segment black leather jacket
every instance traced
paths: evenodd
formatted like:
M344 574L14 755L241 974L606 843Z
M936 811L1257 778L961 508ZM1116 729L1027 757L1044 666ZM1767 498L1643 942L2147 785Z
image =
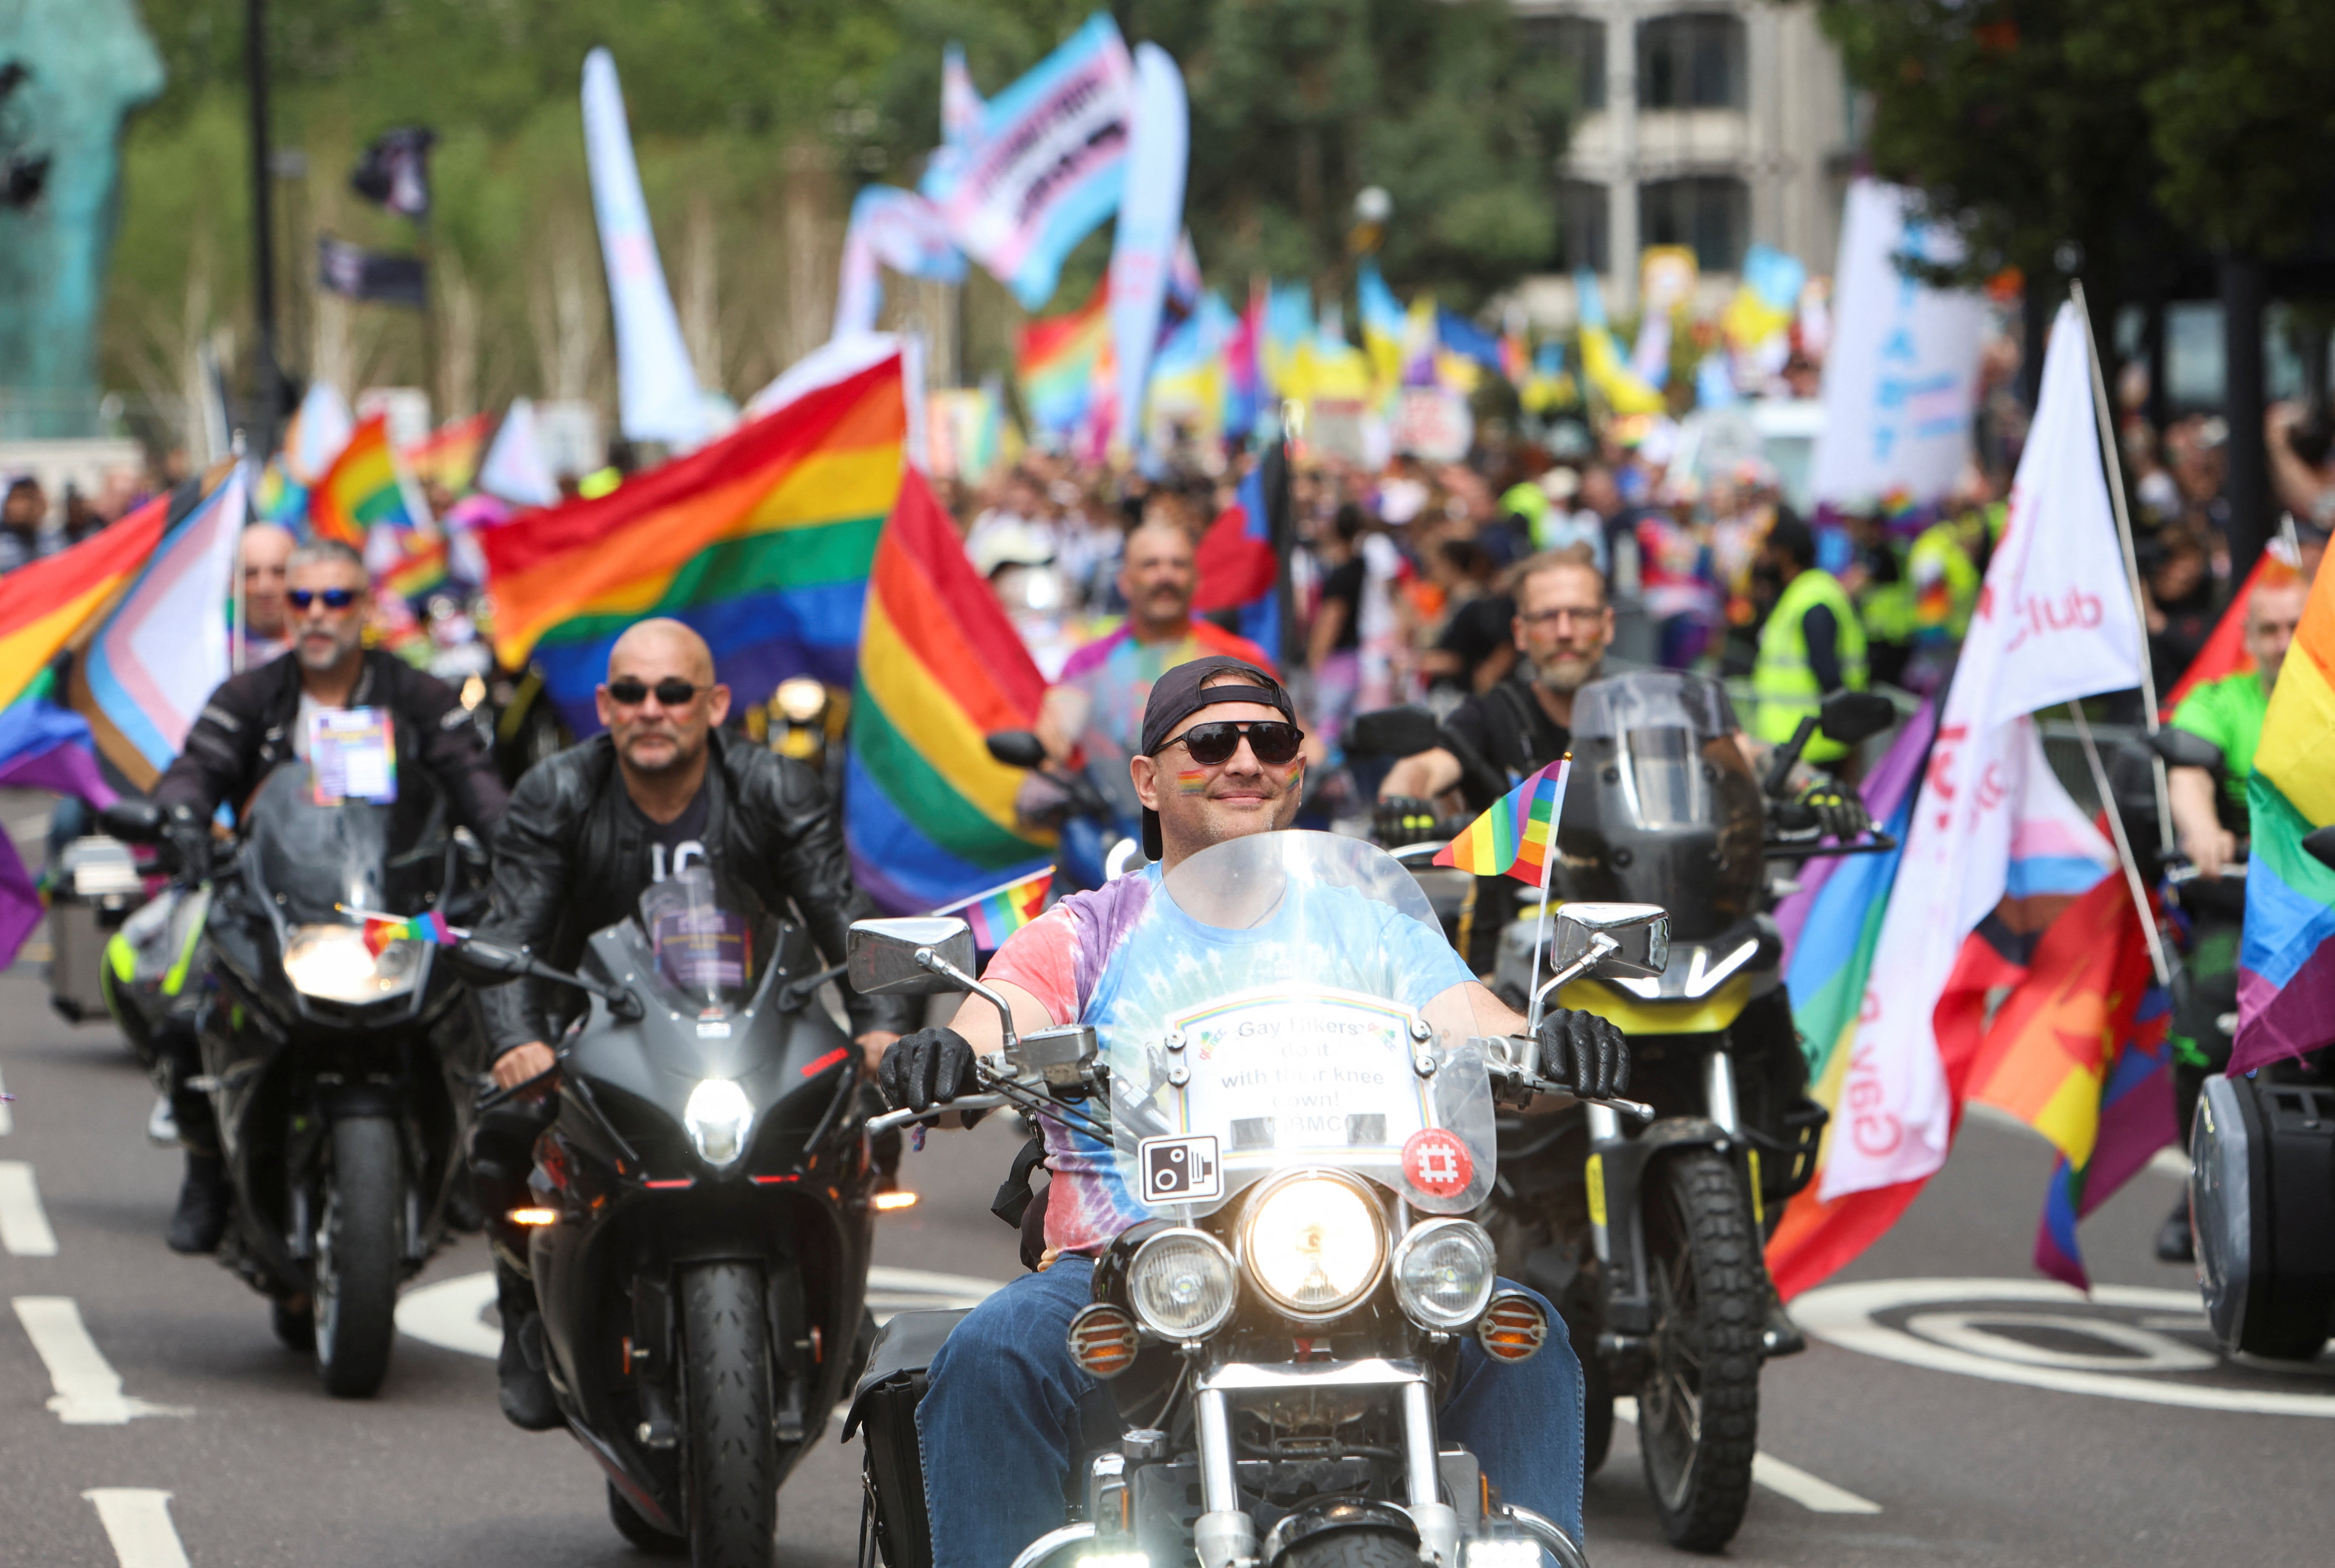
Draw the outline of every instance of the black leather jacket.
M631 915L649 878L650 852L641 817L625 798L612 740L604 733L537 764L520 779L493 842L493 910L482 933L502 943L528 947L555 968L572 969L590 934ZM850 921L879 913L852 882L838 814L815 772L723 731L710 737L707 817L702 840L714 868L737 878L782 912L790 898L828 963L841 963ZM553 1021L574 1004L565 988L521 981L479 992L494 1055L529 1042L558 1038ZM910 998L861 998L845 990L852 1029L905 1031L914 1026Z
M301 697L300 666L290 653L225 682L208 700L179 753L151 791L156 803L191 807L197 820L208 818L223 802L240 817L245 801L276 767L295 755L294 736ZM484 837L504 808L507 794L469 712L452 687L383 651L363 653L363 669L348 705L386 707L395 716L400 759L417 759L446 796L453 819Z

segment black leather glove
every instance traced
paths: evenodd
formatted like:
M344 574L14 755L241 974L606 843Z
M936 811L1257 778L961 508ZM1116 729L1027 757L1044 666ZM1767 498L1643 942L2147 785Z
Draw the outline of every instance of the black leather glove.
M165 808L161 837L176 859L182 876L189 885L199 884L209 877L214 840L209 822L198 816L190 806L179 802Z
M1389 797L1378 802L1374 814L1374 833L1382 847L1392 849L1438 837L1439 817L1432 802L1422 799L1408 797Z
M969 1042L951 1028L940 1027L921 1030L900 1038L887 1048L877 1068L877 1084L891 1107L922 1111L975 1090L974 1052Z
M1871 829L1872 821L1858 793L1829 779L1809 784L1795 799L1794 804L1802 808L1822 833L1845 844Z
M1538 1034L1542 1078L1568 1086L1576 1096L1586 1099L1608 1099L1626 1092L1629 1081L1629 1049L1623 1032L1612 1022L1585 1011L1555 1008L1544 1014Z

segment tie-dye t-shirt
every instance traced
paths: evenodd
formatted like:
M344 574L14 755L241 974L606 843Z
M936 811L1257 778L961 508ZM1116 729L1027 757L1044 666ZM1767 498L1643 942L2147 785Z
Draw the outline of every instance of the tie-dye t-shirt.
M1202 925L1163 893L1160 868L1155 864L1090 891L1071 895L1011 937L983 973L985 981L1009 982L1035 997L1057 1023L1084 1022L1098 1028L1104 1060L1112 1060L1114 1040L1147 1040L1165 1033L1167 1018L1230 992L1281 981L1341 988L1396 999L1416 1008L1474 976L1439 933L1383 903L1340 888L1316 888L1310 897L1338 901L1335 926L1352 931L1327 971L1321 942L1301 939L1296 923L1277 916L1253 929L1229 930ZM1051 1183L1047 1200L1046 1244L1064 1252L1095 1253L1148 1214L1122 1182L1109 1147L1047 1118L1042 1123ZM1317 901L1309 907L1305 930L1318 934L1331 921Z

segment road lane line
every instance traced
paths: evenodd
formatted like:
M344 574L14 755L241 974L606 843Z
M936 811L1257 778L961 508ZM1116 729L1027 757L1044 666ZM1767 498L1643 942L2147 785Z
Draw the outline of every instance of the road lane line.
M168 1505L172 1495L168 1491L129 1488L101 1488L82 1492L81 1496L93 1503L121 1568L190 1568L189 1562L170 1519Z
M1876 1515L1883 1512L1882 1506L1762 1451L1755 1451L1751 1477L1756 1483L1784 1496L1811 1512L1848 1515ZM1636 1399L1623 1395L1614 1399L1615 1417L1635 1426L1638 1418Z
M51 1257L58 1253L57 1240L42 1207L32 1165L20 1161L0 1161L0 1247L14 1255L24 1257Z
M8 1098L5 1087L5 1080L0 1079L0 1136L8 1135L13 1129L13 1121L11 1113L8 1108Z
M160 1406L122 1394L121 1380L90 1337L74 1301L67 1297L24 1296L13 1298L15 1311L49 1373L55 1392L46 1405L68 1425L123 1424L136 1417L191 1415L187 1408Z

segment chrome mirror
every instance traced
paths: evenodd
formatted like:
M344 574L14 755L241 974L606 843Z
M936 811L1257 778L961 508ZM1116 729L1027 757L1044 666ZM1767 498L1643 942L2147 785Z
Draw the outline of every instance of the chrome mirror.
M1578 963L1585 965L1581 972L1604 977L1645 978L1659 976L1668 965L1669 918L1662 907L1646 904L1569 902L1555 909L1552 968L1561 973Z
M968 990L976 959L974 937L966 921L952 916L915 916L856 921L849 928L847 944L847 977L853 990L862 995L935 995Z

